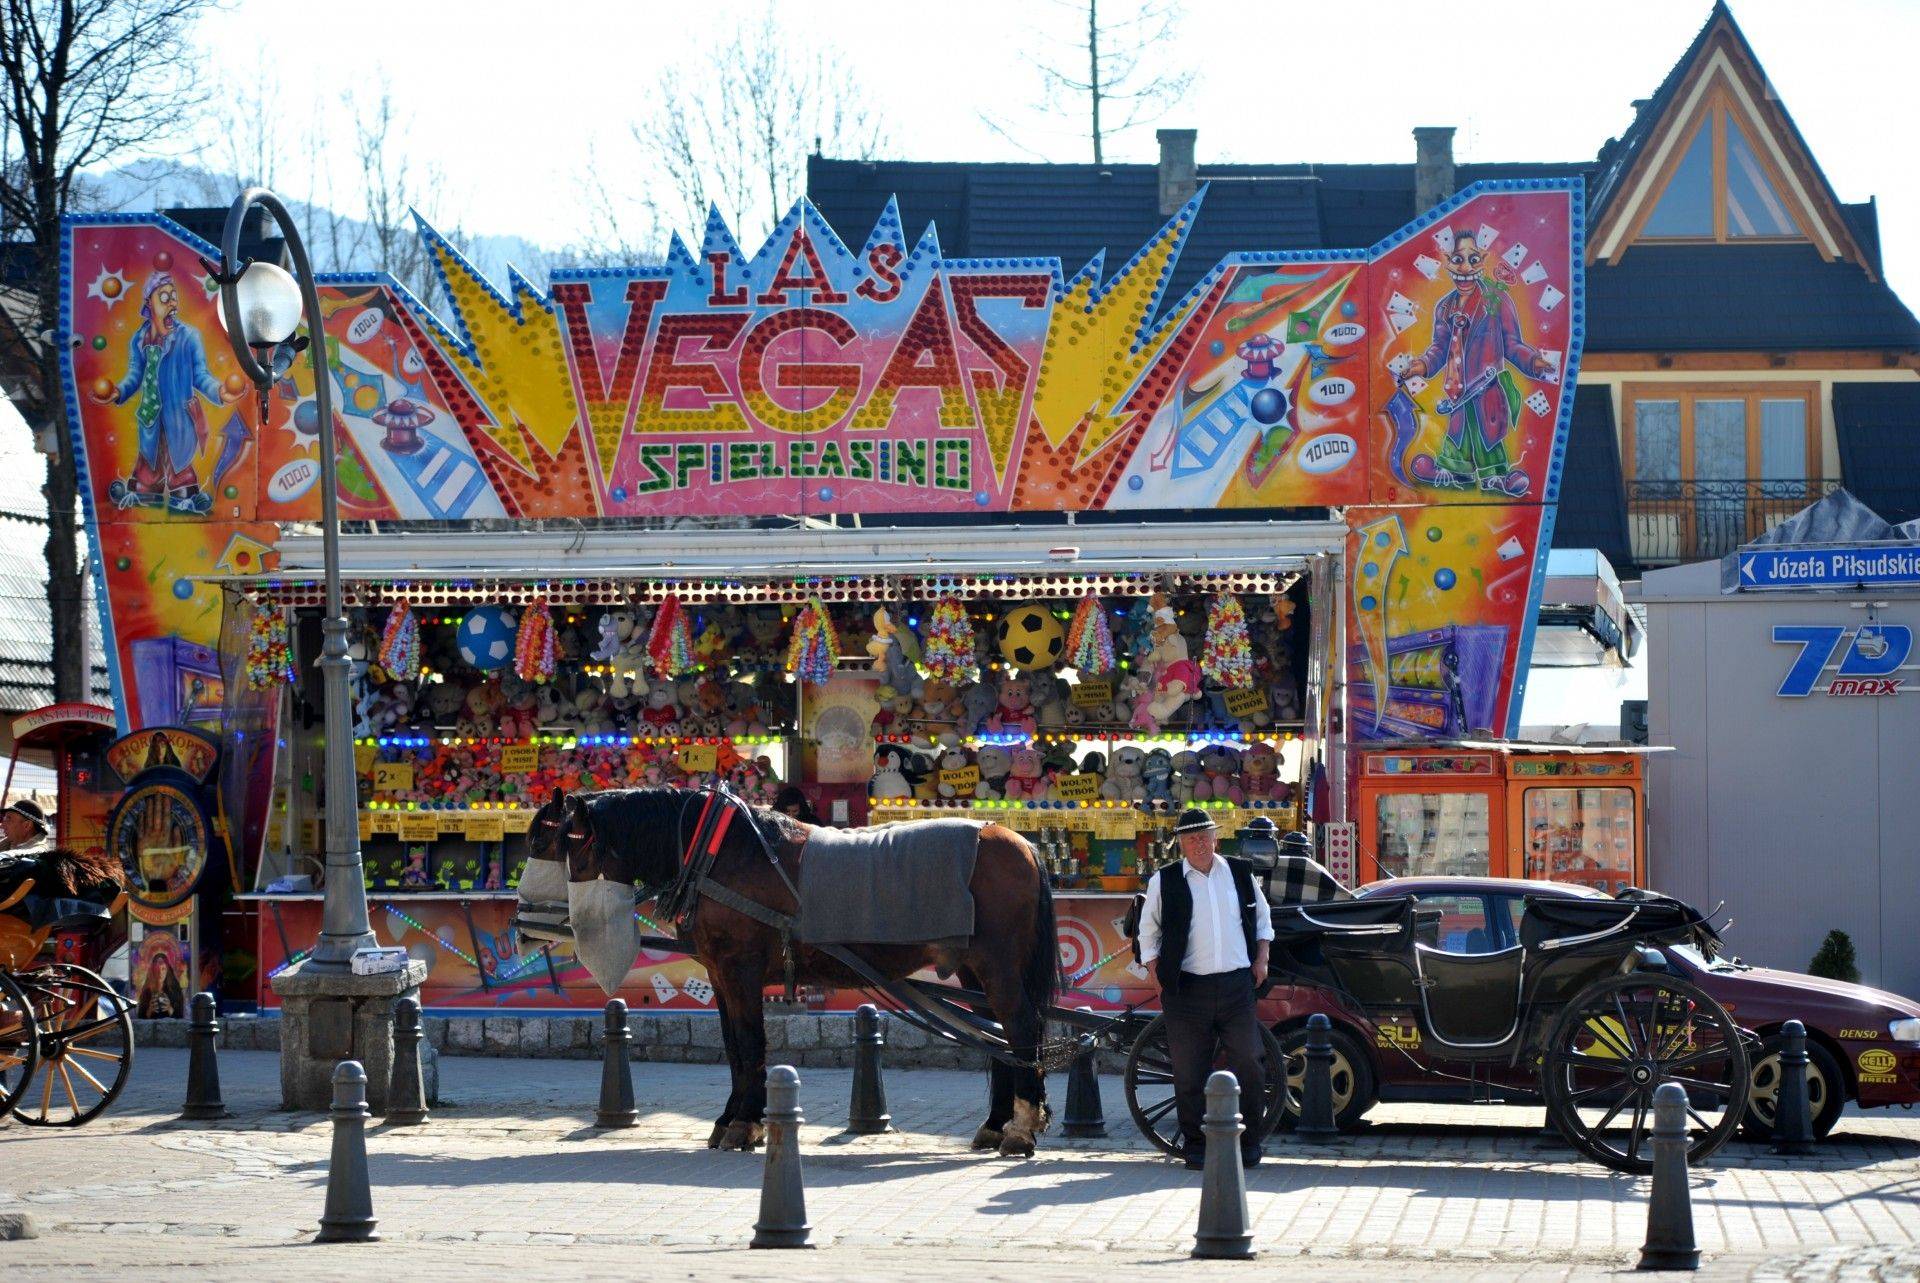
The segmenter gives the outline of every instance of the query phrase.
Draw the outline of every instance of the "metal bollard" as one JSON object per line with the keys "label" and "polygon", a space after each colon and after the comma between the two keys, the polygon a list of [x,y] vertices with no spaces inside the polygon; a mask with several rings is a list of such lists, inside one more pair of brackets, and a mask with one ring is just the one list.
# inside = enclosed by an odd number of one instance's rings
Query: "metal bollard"
{"label": "metal bollard", "polygon": [[594,1126],[603,1129],[631,1127],[637,1125],[637,1113],[629,1063],[629,1046],[633,1038],[628,1022],[628,1007],[622,999],[612,999],[605,1005],[605,1032],[599,1105]]}
{"label": "metal bollard", "polygon": [[863,1004],[856,1010],[854,1022],[854,1043],[853,1074],[848,1126],[849,1133],[864,1135],[885,1133],[891,1130],[882,1077],[880,1053],[884,1043],[878,1010],[873,1004]]}
{"label": "metal bollard", "polygon": [[754,1248],[809,1248],[810,1226],[807,1220],[798,1130],[803,1120],[798,1102],[799,1076],[793,1067],[782,1065],[770,1068],[767,1078],[766,1142],[760,1209],[750,1246]]}
{"label": "metal bollard", "polygon": [[1309,1144],[1329,1144],[1339,1139],[1334,1115],[1331,1076],[1333,1057],[1330,1020],[1324,1013],[1315,1013],[1308,1018],[1305,1051],[1305,1069],[1300,1118],[1296,1130],[1297,1139]]}
{"label": "metal bollard", "polygon": [[1239,1139],[1244,1129],[1238,1107],[1240,1090],[1236,1077],[1228,1070],[1211,1073],[1206,1086],[1206,1109],[1203,1122],[1206,1144],[1198,1224],[1192,1257],[1246,1260],[1254,1256]]}
{"label": "metal bollard", "polygon": [[422,1037],[420,1004],[411,997],[400,999],[395,1005],[394,1047],[385,1118],[390,1125],[415,1125],[428,1119],[428,1103],[425,1095],[420,1048]]}
{"label": "metal bollard", "polygon": [[220,1119],[230,1116],[223,1102],[217,1064],[217,1038],[220,1027],[217,1020],[215,999],[211,993],[202,992],[193,995],[190,1005],[190,1022],[188,1032],[189,1058],[185,1101],[181,1117],[192,1120]]}
{"label": "metal bollard", "polygon": [[331,1112],[334,1128],[325,1201],[316,1242],[364,1242],[377,1240],[376,1220],[373,1214],[365,1141],[365,1128],[369,1112],[367,1104],[367,1075],[359,1061],[340,1061],[333,1075],[333,1103]]}
{"label": "metal bollard", "polygon": [[1096,1062],[1096,1049],[1090,1045],[1075,1056],[1070,1065],[1064,1111],[1063,1128],[1065,1136],[1080,1138],[1105,1138],[1107,1134]]}
{"label": "metal bollard", "polygon": [[1700,1253],[1696,1246],[1691,1211],[1688,1170],[1687,1095],[1680,1083],[1662,1083],[1654,1090],[1652,1139],[1653,1163],[1646,1239],[1636,1268],[1640,1270],[1695,1270],[1699,1267]]}
{"label": "metal bollard", "polygon": [[1783,1046],[1780,1055],[1780,1078],[1775,1103],[1775,1121],[1770,1152],[1777,1155],[1802,1156],[1814,1153],[1816,1148],[1813,1131],[1807,1076],[1810,1060],[1806,1048],[1805,1024],[1797,1020],[1788,1020],[1782,1028]]}

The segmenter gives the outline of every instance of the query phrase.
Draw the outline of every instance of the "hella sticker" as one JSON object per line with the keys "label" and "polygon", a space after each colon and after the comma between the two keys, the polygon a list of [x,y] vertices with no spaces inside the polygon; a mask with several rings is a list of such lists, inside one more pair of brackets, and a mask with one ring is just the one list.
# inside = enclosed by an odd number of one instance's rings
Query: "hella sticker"
{"label": "hella sticker", "polygon": [[1323,475],[1337,472],[1350,464],[1356,456],[1357,448],[1353,438],[1340,433],[1328,433],[1314,438],[1304,444],[1299,451],[1299,464],[1304,472]]}
{"label": "hella sticker", "polygon": [[296,459],[283,466],[270,481],[267,489],[270,500],[280,503],[290,503],[304,495],[318,481],[320,470],[317,461],[306,459]]}

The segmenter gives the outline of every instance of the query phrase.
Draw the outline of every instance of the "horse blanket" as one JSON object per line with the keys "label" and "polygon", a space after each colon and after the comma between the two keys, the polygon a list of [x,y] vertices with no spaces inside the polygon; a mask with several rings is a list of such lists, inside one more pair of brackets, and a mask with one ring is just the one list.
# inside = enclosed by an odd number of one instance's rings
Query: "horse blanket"
{"label": "horse blanket", "polygon": [[975,865],[982,822],[957,819],[935,819],[858,830],[812,829],[801,856],[799,939],[812,944],[961,943],[974,934],[975,905],[969,886]]}

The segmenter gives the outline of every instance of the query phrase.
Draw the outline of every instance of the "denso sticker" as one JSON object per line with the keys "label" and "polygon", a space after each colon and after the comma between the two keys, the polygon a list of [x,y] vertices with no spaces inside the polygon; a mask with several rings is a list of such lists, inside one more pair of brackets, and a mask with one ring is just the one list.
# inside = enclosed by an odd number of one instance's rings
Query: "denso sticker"
{"label": "denso sticker", "polygon": [[1843,1028],[1837,1031],[1837,1037],[1844,1040],[1874,1041],[1880,1037],[1879,1031],[1871,1028],[1856,1029],[1848,1028]]}

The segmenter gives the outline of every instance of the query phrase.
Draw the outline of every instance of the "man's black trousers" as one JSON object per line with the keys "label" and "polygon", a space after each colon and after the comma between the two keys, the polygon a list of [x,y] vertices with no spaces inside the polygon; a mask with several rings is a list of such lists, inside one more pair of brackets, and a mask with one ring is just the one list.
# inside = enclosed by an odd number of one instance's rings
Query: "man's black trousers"
{"label": "man's black trousers", "polygon": [[1240,1112],[1246,1129],[1242,1136],[1243,1148],[1253,1149],[1259,1140],[1264,1088],[1263,1045],[1255,1013],[1255,992],[1250,968],[1208,975],[1182,973],[1177,990],[1162,994],[1183,1147],[1188,1158],[1204,1154],[1205,1085],[1218,1053],[1224,1055],[1224,1067],[1234,1073],[1240,1085]]}

